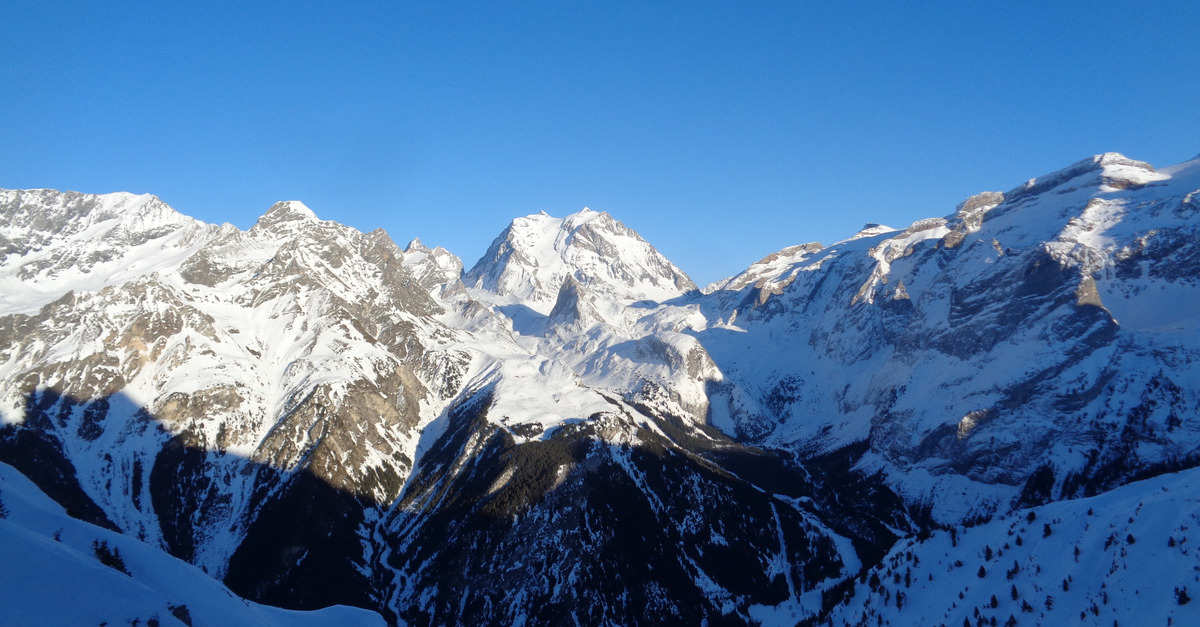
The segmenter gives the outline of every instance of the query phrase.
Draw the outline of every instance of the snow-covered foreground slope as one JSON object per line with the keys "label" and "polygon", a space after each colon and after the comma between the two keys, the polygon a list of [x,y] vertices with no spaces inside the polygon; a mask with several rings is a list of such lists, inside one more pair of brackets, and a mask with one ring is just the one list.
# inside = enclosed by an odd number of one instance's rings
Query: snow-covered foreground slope
{"label": "snow-covered foreground slope", "polygon": [[[468,273],[450,252],[322,221],[300,202],[277,203],[249,231],[191,221],[149,196],[0,191],[0,458],[26,475],[74,516],[142,540],[196,565],[247,598],[297,609],[352,603],[413,624],[792,623],[818,613],[862,569],[882,568],[894,542],[960,527],[965,521],[1026,515],[1026,507],[1066,508],[1139,479],[1196,466],[1200,458],[1200,246],[1200,160],[1162,169],[1106,153],[1001,193],[979,193],[947,217],[920,220],[901,230],[872,224],[842,243],[791,246],[702,291],[642,238],[607,214],[587,210],[559,219],[543,214],[516,219]],[[1124,570],[1104,578],[1107,589],[1124,582]]]}
{"label": "snow-covered foreground slope", "polygon": [[928,538],[899,541],[880,564],[859,576],[852,589],[840,589],[833,600],[842,599],[822,622],[834,625],[977,625],[980,619],[1002,625],[1200,625],[1200,604],[1192,599],[1200,590],[1200,557],[1196,534],[1200,531],[1200,470],[1192,469],[1130,484],[1095,497],[1064,501],[1012,513],[963,529],[936,530]]}
{"label": "snow-covered foreground slope", "polygon": [[378,614],[357,608],[337,607],[309,612],[283,610],[245,601],[197,568],[129,537],[73,519],[22,475],[6,464],[0,464],[0,581],[0,623],[7,625],[104,625],[147,624],[234,627],[345,625],[381,626],[386,623]]}

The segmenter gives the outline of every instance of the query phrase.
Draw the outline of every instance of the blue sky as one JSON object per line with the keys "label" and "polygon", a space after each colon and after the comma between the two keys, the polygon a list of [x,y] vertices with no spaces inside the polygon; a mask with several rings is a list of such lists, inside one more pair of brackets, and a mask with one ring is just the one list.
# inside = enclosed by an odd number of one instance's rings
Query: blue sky
{"label": "blue sky", "polygon": [[320,215],[366,230],[383,227],[402,245],[415,236],[458,253],[469,267],[511,218],[543,210],[560,217],[586,206],[609,212],[642,234],[701,284],[738,272],[752,261],[790,244],[847,238],[868,220],[902,227],[919,218],[946,215],[965,197],[982,190],[1003,190],[1097,152],[1116,151],[1163,166],[1200,154],[1200,3],[588,2],[457,3],[411,2],[10,2],[0,8],[0,187],[149,192],[195,218],[247,227],[277,199],[301,199]]}

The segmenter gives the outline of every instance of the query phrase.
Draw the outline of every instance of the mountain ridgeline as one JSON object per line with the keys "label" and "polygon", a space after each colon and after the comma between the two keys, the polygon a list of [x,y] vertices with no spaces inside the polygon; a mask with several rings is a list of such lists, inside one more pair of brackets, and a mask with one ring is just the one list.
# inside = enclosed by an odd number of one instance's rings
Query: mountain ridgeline
{"label": "mountain ridgeline", "polygon": [[[841,243],[791,246],[703,290],[633,231],[608,214],[587,209],[561,219],[542,214],[516,219],[470,270],[449,251],[321,220],[300,202],[278,202],[248,230],[193,221],[151,196],[0,190],[0,455],[73,518],[186,561],[246,599],[297,610],[347,604],[376,611],[387,623],[404,625],[511,624],[963,624],[1200,620],[1200,606],[1183,600],[1200,589],[1184,537],[1200,516],[1191,486],[1200,478],[1200,307],[1200,159],[1161,169],[1109,152],[1016,187],[973,196],[948,215],[896,229],[873,224]],[[1129,536],[1080,549],[1079,540],[1100,524]],[[1160,559],[1163,567],[1149,577],[1127,556]]]}

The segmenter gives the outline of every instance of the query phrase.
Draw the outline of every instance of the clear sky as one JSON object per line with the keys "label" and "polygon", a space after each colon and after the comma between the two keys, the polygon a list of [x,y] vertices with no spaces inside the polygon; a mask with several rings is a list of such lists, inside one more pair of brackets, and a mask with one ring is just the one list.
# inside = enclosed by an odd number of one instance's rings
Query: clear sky
{"label": "clear sky", "polygon": [[1200,154],[1200,2],[570,2],[83,2],[7,0],[0,9],[0,187],[153,193],[189,216],[247,227],[276,200],[300,199],[321,215],[367,231],[382,226],[401,246],[414,236],[449,249],[471,265],[512,218],[543,210],[558,217],[586,207],[610,212],[636,230],[702,284],[736,273],[757,259],[790,244],[848,238],[869,220],[902,227],[919,218],[949,214],[963,198],[982,190],[1002,190],[1095,153],[1115,150],[1162,167]]}

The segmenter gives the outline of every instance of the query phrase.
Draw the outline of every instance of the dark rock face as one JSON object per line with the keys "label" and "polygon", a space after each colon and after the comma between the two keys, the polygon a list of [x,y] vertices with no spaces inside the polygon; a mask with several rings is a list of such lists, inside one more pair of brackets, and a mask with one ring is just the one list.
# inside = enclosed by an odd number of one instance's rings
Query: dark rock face
{"label": "dark rock face", "polygon": [[74,466],[58,440],[49,434],[55,427],[49,411],[70,412],[74,403],[67,399],[63,402],[54,393],[48,393],[29,398],[26,408],[27,425],[31,428],[23,429],[7,424],[0,431],[0,460],[12,466],[31,479],[49,496],[65,508],[70,516],[110,529],[118,530],[102,509],[92,500],[79,483]]}
{"label": "dark rock face", "polygon": [[[269,467],[192,446],[185,437],[162,434],[162,443],[147,474],[138,459],[128,485],[104,485],[106,494],[129,494],[132,506],[155,518],[164,550],[181,559],[193,562],[205,544],[219,541],[213,532],[231,525],[245,530],[229,562],[225,580],[232,590],[254,600],[294,609],[313,609],[339,604],[373,607],[369,584],[361,571],[362,547],[358,534],[367,508],[378,507],[370,498],[343,492],[307,471],[284,473]],[[25,424],[6,426],[0,433],[0,460],[21,470],[74,517],[111,529],[146,537],[144,530],[116,526],[77,481],[75,463],[65,449],[71,435],[63,433],[46,412],[69,413],[81,403],[49,392],[31,397]],[[241,494],[230,492],[231,475],[241,476],[250,492]],[[249,507],[236,507],[239,500],[250,500]],[[109,455],[107,463],[120,463]]]}
{"label": "dark rock face", "polygon": [[[231,557],[225,583],[238,594],[268,604],[293,609],[317,609],[337,604],[375,608],[370,581],[363,571],[363,544],[358,533],[364,522],[364,510],[377,505],[351,494],[337,489],[309,473],[301,472],[289,477],[272,476],[270,480],[260,482],[257,489],[261,500],[252,523],[248,525],[246,537]],[[263,474],[278,475],[265,470]]]}
{"label": "dark rock face", "polygon": [[[864,550],[879,554],[895,540],[887,525],[909,525],[898,498],[871,499],[859,513],[835,506],[832,513],[804,504],[814,497],[825,503],[844,500],[867,483],[887,494],[879,480],[857,475],[844,465],[839,481],[817,486],[805,479],[805,473],[777,455],[679,431],[682,441],[609,420],[562,428],[549,439],[518,443],[510,433],[485,421],[487,399],[482,397],[451,412],[451,425],[415,472],[410,489],[385,526],[389,570],[397,573],[390,603],[412,624],[506,624],[525,616],[533,624],[588,623],[649,624],[748,621],[750,605],[778,605],[833,578],[851,574],[826,524],[852,535]],[[634,444],[612,444],[613,430],[628,433]]]}
{"label": "dark rock face", "polygon": [[154,511],[157,515],[166,548],[172,555],[188,561],[194,560],[198,533],[203,537],[203,527],[194,522],[197,515],[205,515],[221,498],[209,473],[212,469],[205,451],[189,447],[179,438],[171,438],[155,456],[149,479],[149,490]]}

